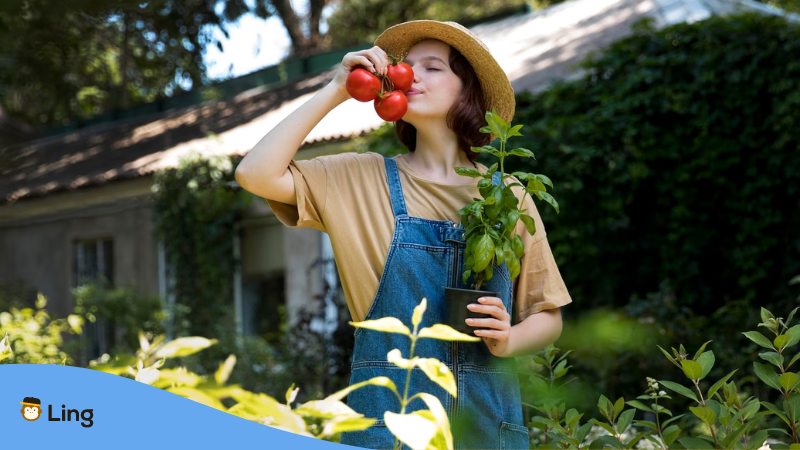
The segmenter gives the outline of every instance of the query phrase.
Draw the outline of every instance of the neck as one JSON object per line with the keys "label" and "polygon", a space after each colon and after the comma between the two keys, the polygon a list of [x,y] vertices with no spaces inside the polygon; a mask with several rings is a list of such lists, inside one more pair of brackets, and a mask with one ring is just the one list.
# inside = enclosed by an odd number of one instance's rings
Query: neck
{"label": "neck", "polygon": [[417,128],[416,150],[407,156],[407,160],[417,171],[436,178],[447,179],[462,178],[455,173],[455,167],[473,167],[474,165],[459,148],[455,133],[443,123],[438,126],[427,124],[423,129]]}

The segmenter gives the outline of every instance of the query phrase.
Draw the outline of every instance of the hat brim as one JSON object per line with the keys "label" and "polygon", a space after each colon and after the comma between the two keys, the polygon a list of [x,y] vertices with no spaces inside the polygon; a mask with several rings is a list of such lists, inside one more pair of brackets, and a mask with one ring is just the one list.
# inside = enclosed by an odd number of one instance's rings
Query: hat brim
{"label": "hat brim", "polygon": [[515,108],[515,98],[513,89],[506,74],[482,42],[467,29],[454,22],[443,22],[432,20],[415,20],[392,26],[385,30],[375,41],[375,45],[380,47],[392,57],[405,58],[410,48],[420,41],[427,39],[435,39],[443,42],[458,50],[469,62],[477,75],[481,85],[488,109],[496,111],[503,119],[509,122],[513,119]]}

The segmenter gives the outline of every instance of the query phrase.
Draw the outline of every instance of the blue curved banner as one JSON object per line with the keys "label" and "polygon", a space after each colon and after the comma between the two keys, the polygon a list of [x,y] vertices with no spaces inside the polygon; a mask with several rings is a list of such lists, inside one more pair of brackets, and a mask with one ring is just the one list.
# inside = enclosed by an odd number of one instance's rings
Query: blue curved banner
{"label": "blue curved banner", "polygon": [[356,448],[294,434],[246,420],[151,386],[122,377],[84,368],[56,365],[0,364],[0,440],[3,448],[76,448],[94,449],[209,448],[224,449],[232,446],[265,449],[285,449],[338,450]]}

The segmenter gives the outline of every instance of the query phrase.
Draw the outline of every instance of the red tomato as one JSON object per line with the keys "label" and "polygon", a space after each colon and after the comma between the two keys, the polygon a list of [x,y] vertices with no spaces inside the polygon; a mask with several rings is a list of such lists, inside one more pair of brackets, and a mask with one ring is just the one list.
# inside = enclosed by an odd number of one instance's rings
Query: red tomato
{"label": "red tomato", "polygon": [[406,95],[403,92],[396,90],[374,100],[374,107],[378,115],[384,120],[393,122],[402,118],[407,111],[408,103]]}
{"label": "red tomato", "polygon": [[394,89],[402,91],[407,91],[411,89],[414,76],[413,71],[410,65],[406,63],[400,63],[396,65],[389,65],[387,69],[387,75],[394,85]]}
{"label": "red tomato", "polygon": [[377,98],[381,90],[381,83],[378,77],[370,72],[362,68],[356,68],[350,72],[346,81],[346,88],[349,94],[358,101],[366,102]]}

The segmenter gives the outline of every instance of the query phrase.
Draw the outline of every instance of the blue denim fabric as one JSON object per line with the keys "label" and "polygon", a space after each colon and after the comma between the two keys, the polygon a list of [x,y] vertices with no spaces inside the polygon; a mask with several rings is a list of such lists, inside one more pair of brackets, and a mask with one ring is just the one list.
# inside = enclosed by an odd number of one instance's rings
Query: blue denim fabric
{"label": "blue denim fabric", "polygon": [[[455,447],[459,449],[529,449],[527,429],[523,424],[520,393],[514,358],[494,358],[483,343],[454,343],[431,339],[417,341],[416,356],[436,358],[447,364],[456,377],[458,394],[455,399],[416,368],[412,373],[409,393],[427,392],[437,396],[448,413],[453,429]],[[460,287],[463,268],[464,239],[461,225],[448,221],[429,220],[408,215],[395,160],[385,158],[387,178],[395,221],[395,230],[375,299],[367,315],[366,321],[393,315],[412,329],[411,318],[413,309],[425,296],[428,305],[420,328],[445,321],[446,313],[444,287]],[[350,384],[354,384],[378,376],[386,376],[393,380],[402,394],[407,373],[387,361],[387,352],[398,347],[407,358],[410,342],[406,336],[358,328],[355,332],[355,343]],[[342,444],[370,448],[392,448],[395,439],[382,421],[385,411],[400,412],[400,403],[392,392],[384,387],[369,386],[350,393],[347,400],[350,407],[366,416],[379,419],[376,425],[365,431],[342,434]],[[494,277],[484,286],[486,290],[498,291],[508,311],[512,311],[512,286],[507,267],[503,265],[494,267]],[[414,400],[405,411],[409,412],[427,408],[421,400]]]}

